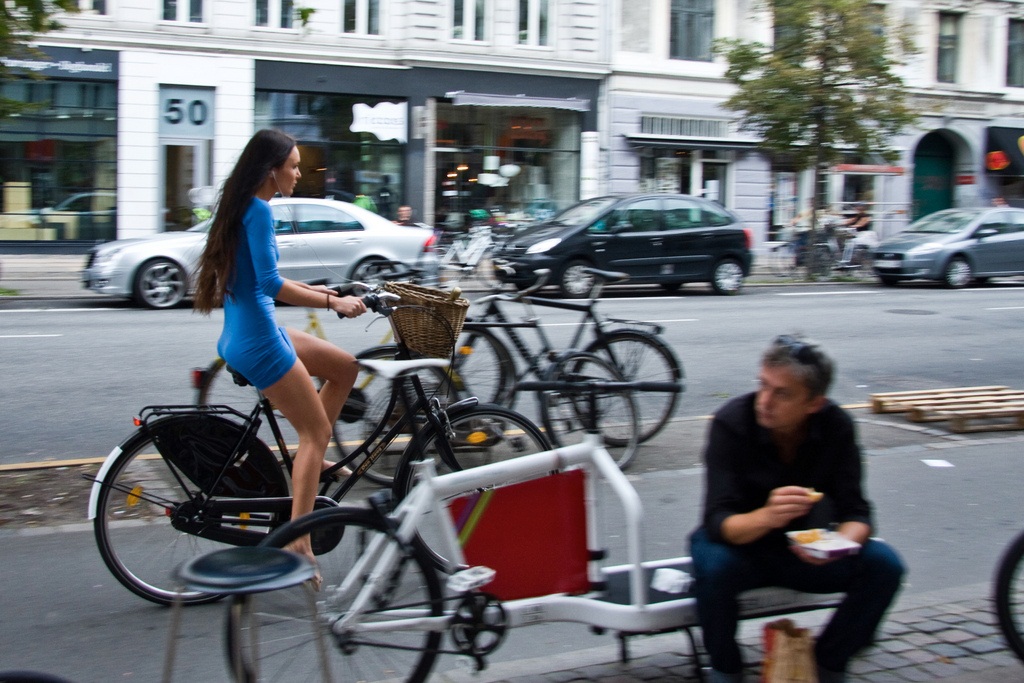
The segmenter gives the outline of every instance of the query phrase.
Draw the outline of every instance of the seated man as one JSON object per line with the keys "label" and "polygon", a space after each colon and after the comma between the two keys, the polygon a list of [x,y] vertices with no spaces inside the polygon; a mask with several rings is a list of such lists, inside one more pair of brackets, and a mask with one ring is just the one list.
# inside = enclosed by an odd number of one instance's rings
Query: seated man
{"label": "seated man", "polygon": [[[871,506],[862,493],[862,463],[851,416],[825,397],[833,376],[833,363],[819,346],[792,336],[779,336],[762,356],[758,391],[731,400],[714,416],[705,453],[707,480],[702,525],[690,536],[698,616],[711,662],[713,683],[742,681],[742,658],[735,639],[738,616],[737,596],[745,590],[768,586],[781,586],[805,592],[847,594],[817,641],[815,652],[821,683],[844,681],[848,661],[859,650],[871,643],[876,629],[900,587],[905,567],[896,553],[883,542],[869,538],[872,530]],[[830,560],[815,559],[789,543],[785,531],[830,527],[862,546],[858,554]],[[825,495],[815,503],[812,488]]]}

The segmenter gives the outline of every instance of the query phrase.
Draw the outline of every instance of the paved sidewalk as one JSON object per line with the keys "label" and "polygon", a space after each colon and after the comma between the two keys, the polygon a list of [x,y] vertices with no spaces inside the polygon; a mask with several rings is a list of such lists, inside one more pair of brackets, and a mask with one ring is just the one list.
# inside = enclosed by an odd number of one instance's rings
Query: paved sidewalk
{"label": "paved sidewalk", "polygon": [[[949,683],[1008,683],[1024,680],[1024,667],[1006,648],[996,626],[987,583],[900,598],[885,623],[877,643],[855,659],[850,668],[850,680],[877,683],[920,681],[945,681]],[[634,638],[629,641],[631,660],[624,664],[620,662],[618,648],[612,645],[586,650],[568,652],[560,656],[495,664],[482,672],[454,671],[434,676],[433,680],[449,683],[567,683],[572,681],[611,683],[686,682],[697,681],[686,637],[677,633]],[[765,620],[752,620],[741,624],[740,638],[747,662],[761,661],[760,632]],[[798,625],[816,628],[826,621],[831,610],[792,615]],[[746,678],[756,681],[760,667],[752,666]]]}

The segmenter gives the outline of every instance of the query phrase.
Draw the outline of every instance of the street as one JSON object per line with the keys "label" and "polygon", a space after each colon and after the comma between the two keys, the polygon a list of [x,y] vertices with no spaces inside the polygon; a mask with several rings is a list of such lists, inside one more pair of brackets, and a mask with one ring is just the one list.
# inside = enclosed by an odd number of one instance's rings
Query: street
{"label": "street", "polygon": [[[680,402],[679,416],[709,415],[727,398],[752,389],[759,351],[776,334],[799,331],[823,343],[835,357],[839,368],[831,396],[841,404],[862,403],[873,392],[993,384],[1024,385],[1019,348],[1024,319],[1020,287],[1009,285],[952,291],[911,285],[892,289],[875,286],[817,285],[813,286],[750,288],[738,297],[717,297],[696,289],[680,296],[633,297],[621,295],[601,301],[600,309],[606,316],[657,321],[665,326],[664,338],[674,347],[687,375],[687,390]],[[89,307],[53,309],[28,301],[24,307],[0,306],[0,352],[5,360],[1,394],[5,408],[0,464],[104,456],[132,431],[131,418],[145,405],[193,402],[189,371],[214,359],[221,314],[203,317],[187,309],[148,312],[106,299]],[[379,343],[387,325],[368,314],[354,321],[321,318],[330,340],[354,352]],[[555,344],[568,341],[578,315],[553,309],[535,309]],[[280,320],[300,329],[306,326],[306,311],[280,307]],[[516,406],[528,412],[528,403]]]}
{"label": "street", "polygon": [[[873,392],[951,386],[1002,384],[1024,387],[1018,351],[1024,319],[1019,286],[998,286],[956,291],[916,287],[894,288],[821,286],[752,288],[739,297],[723,298],[697,293],[657,298],[614,297],[600,304],[606,315],[661,321],[686,368],[688,386],[677,420],[639,455],[631,477],[646,504],[645,557],[656,558],[686,554],[685,537],[696,523],[703,489],[699,462],[704,422],[696,417],[709,414],[727,398],[752,389],[759,351],[774,334],[801,330],[826,345],[840,365],[832,397],[842,404],[861,404]],[[188,369],[211,359],[220,318],[205,319],[186,309],[154,312],[111,306],[51,310],[34,302],[29,308],[0,307],[0,347],[3,351],[5,412],[0,463],[103,456],[131,430],[131,415],[145,404],[189,402]],[[1024,503],[1018,494],[1020,434],[978,434],[964,438],[900,429],[894,417],[888,423],[856,408],[868,461],[868,491],[876,506],[880,534],[901,551],[910,569],[904,597],[988,582],[1002,548],[1022,526]],[[97,553],[89,524],[53,530],[0,530],[5,549],[0,569],[5,595],[0,631],[0,668],[24,667],[67,676],[77,681],[159,680],[170,613],[132,596],[109,575]],[[222,650],[223,604],[185,610],[174,680],[220,680],[225,678]],[[611,635],[595,636],[577,624],[536,627],[512,633],[492,660],[499,663],[612,644]],[[354,351],[377,342],[384,329],[366,317],[353,321],[324,320],[332,340]],[[569,336],[574,316],[541,310],[553,340]],[[600,519],[613,558],[624,542],[613,511]],[[300,328],[306,323],[303,310],[281,309],[281,319]],[[440,660],[439,671],[461,666],[454,657]]]}

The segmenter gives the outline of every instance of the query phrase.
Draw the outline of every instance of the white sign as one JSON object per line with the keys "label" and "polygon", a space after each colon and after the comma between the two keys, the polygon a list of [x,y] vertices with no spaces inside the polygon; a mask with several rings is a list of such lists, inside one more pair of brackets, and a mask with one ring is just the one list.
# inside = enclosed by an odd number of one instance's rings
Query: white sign
{"label": "white sign", "polygon": [[177,137],[209,139],[214,138],[214,101],[215,91],[211,88],[191,88],[161,85],[160,90],[159,132],[162,137]]}
{"label": "white sign", "polygon": [[351,132],[370,132],[382,141],[393,139],[401,143],[407,142],[408,121],[407,110],[407,102],[396,103],[382,102],[372,107],[366,104],[358,103],[353,105],[353,122],[350,128]]}

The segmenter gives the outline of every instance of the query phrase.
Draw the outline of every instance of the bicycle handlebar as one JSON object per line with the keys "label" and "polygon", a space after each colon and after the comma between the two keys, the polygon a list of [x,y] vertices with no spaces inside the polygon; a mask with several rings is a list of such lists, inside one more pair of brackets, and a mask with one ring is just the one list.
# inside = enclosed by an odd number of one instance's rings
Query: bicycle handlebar
{"label": "bicycle handlebar", "polygon": [[[493,300],[508,301],[517,301],[535,292],[544,287],[551,273],[550,269],[543,268],[532,271],[536,277],[535,283],[520,291],[513,293],[506,293],[500,292],[482,297],[473,301],[473,304],[477,304],[486,303]],[[512,274],[516,271],[508,265],[497,266],[509,273]]]}
{"label": "bicycle handlebar", "polygon": [[[400,296],[394,293],[378,290],[364,283],[358,282],[354,282],[332,287],[338,296],[359,296],[367,308],[377,314],[386,315],[390,314],[392,308],[391,304],[400,300]],[[345,318],[344,314],[338,313],[338,318]]]}

